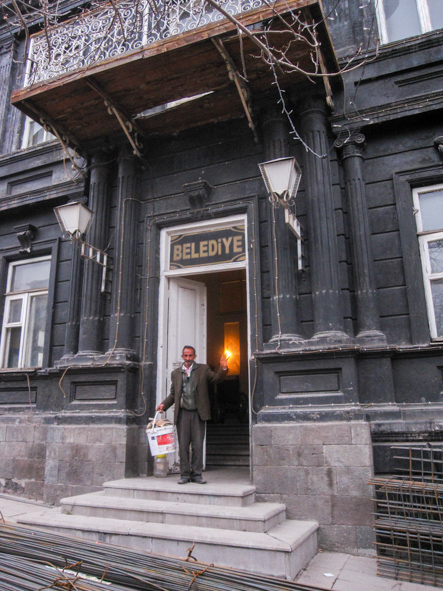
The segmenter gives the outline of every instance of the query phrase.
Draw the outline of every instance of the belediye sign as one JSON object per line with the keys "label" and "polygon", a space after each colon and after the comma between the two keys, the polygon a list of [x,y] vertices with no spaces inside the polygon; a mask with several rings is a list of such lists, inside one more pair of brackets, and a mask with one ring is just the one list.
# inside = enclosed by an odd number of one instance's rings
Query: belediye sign
{"label": "belediye sign", "polygon": [[245,229],[244,225],[216,229],[205,232],[200,232],[193,234],[183,234],[171,236],[170,249],[170,270],[206,265],[211,265],[223,263],[231,263],[244,261],[246,256],[245,245]]}

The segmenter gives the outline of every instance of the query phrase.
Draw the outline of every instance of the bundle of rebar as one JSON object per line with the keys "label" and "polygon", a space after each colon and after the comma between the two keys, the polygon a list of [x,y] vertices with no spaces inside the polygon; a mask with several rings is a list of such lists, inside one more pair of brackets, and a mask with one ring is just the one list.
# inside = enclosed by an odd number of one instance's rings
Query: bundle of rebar
{"label": "bundle of rebar", "polygon": [[[31,591],[47,589],[64,589],[67,591],[109,591],[109,584],[91,578],[80,574],[77,570],[73,570],[68,568],[57,568],[51,565],[43,565],[29,559],[0,553],[0,589],[3,591]],[[129,591],[127,587],[123,587],[112,585],[112,591]],[[71,565],[75,569],[77,565]]]}
{"label": "bundle of rebar", "polygon": [[[7,523],[0,525],[0,590],[5,591],[27,591],[50,588],[84,591],[181,591],[264,591],[318,591],[319,588],[258,574],[201,563],[193,559],[191,549],[187,560],[162,556],[109,544],[71,537]],[[85,580],[84,575],[95,578]],[[70,587],[69,578],[74,582]]]}
{"label": "bundle of rebar", "polygon": [[369,482],[375,486],[375,528],[378,563],[378,574],[395,579],[436,586],[443,586],[443,459],[442,449],[429,444],[421,447],[396,447],[398,464],[397,475],[393,478],[375,478]]}

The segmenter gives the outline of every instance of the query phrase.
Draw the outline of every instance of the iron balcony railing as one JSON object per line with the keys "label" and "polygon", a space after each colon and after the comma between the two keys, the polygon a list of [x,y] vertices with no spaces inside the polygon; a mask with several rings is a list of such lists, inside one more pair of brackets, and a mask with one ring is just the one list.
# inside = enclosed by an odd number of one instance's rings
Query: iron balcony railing
{"label": "iron balcony railing", "polygon": [[[41,32],[32,37],[29,52],[29,61],[25,86],[29,86],[79,69],[83,69],[182,33],[196,29],[226,18],[216,9],[203,0],[121,0],[89,12]],[[255,9],[267,4],[266,0],[218,0],[218,4],[227,12],[233,16]]]}

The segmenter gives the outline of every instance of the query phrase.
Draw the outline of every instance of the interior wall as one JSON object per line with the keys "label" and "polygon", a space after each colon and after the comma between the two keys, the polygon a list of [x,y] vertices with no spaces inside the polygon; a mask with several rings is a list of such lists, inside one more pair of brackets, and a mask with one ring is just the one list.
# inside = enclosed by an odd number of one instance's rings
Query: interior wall
{"label": "interior wall", "polygon": [[[193,275],[188,278],[205,283],[207,290],[207,362],[214,370],[218,369],[220,358],[224,350],[224,323],[233,322],[239,322],[240,328],[240,348],[241,352],[240,365],[240,392],[248,393],[248,339],[247,306],[246,273],[244,269],[231,271]],[[228,376],[228,380],[238,376]]]}

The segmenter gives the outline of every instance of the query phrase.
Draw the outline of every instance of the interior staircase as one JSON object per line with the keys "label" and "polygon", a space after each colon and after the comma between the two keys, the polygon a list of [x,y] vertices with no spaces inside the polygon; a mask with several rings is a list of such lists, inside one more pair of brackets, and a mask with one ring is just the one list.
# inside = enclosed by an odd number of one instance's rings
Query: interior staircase
{"label": "interior staircase", "polygon": [[210,468],[214,467],[241,466],[248,467],[250,463],[249,438],[249,424],[243,424],[239,423],[233,424],[213,424],[209,423],[207,426],[206,459],[206,466]]}
{"label": "interior staircase", "polygon": [[149,477],[126,479],[105,483],[102,491],[63,499],[60,507],[54,509],[49,516],[47,512],[28,514],[18,519],[19,523],[98,541],[103,541],[163,555],[186,558],[191,547],[193,556],[199,561],[268,575],[293,579],[316,553],[318,523],[314,522],[287,520],[285,506],[279,503],[255,502],[255,487],[249,483],[249,470],[232,468],[228,470],[216,470],[205,473],[208,483],[204,485],[190,483],[183,485],[177,484],[177,475],[160,478]]}

